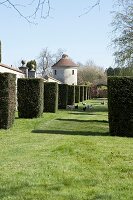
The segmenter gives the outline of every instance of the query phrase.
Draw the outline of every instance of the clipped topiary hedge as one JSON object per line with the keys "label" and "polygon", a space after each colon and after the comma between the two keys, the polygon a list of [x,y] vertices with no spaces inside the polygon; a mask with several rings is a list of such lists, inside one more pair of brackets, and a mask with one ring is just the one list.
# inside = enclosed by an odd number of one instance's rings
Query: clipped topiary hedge
{"label": "clipped topiary hedge", "polygon": [[111,135],[122,136],[128,136],[133,137],[133,77],[108,77],[108,100],[109,120],[109,127],[110,133]]}
{"label": "clipped topiary hedge", "polygon": [[75,85],[75,103],[79,103],[80,101],[80,86],[79,85]]}
{"label": "clipped topiary hedge", "polygon": [[80,102],[83,102],[84,100],[84,86],[80,86]]}
{"label": "clipped topiary hedge", "polygon": [[33,78],[29,79],[23,78],[19,79],[18,80],[18,88],[17,92],[18,102],[18,116],[21,118],[34,118],[39,117],[42,115],[43,111],[43,104],[44,106],[43,100],[43,96],[44,88],[43,79]]}
{"label": "clipped topiary hedge", "polygon": [[58,83],[54,82],[45,82],[44,85],[44,112],[49,112],[56,113],[58,109]]}
{"label": "clipped topiary hedge", "polygon": [[87,100],[87,86],[84,86],[84,100]]}
{"label": "clipped topiary hedge", "polygon": [[66,84],[59,84],[58,87],[59,87],[58,96],[58,108],[61,109],[66,109],[67,104],[68,100],[68,85]]}
{"label": "clipped topiary hedge", "polygon": [[87,90],[87,99],[90,99],[90,87],[88,85]]}
{"label": "clipped topiary hedge", "polygon": [[15,74],[5,73],[0,73],[0,128],[6,129],[10,128],[13,124],[15,118],[16,102],[16,76]]}
{"label": "clipped topiary hedge", "polygon": [[67,104],[70,105],[74,105],[75,103],[75,86],[73,85],[68,85],[68,100]]}

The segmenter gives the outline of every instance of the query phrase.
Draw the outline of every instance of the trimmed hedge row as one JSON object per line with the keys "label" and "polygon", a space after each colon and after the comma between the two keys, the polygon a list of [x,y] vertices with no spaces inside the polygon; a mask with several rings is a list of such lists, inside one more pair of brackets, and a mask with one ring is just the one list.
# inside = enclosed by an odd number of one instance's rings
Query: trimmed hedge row
{"label": "trimmed hedge row", "polygon": [[42,115],[43,111],[43,94],[44,88],[43,79],[33,78],[29,79],[23,78],[19,79],[18,80],[18,89],[17,93],[18,101],[18,116],[21,118],[34,118],[39,117]]}
{"label": "trimmed hedge row", "polygon": [[74,105],[75,103],[75,86],[73,85],[68,85],[68,100],[67,104],[70,105]]}
{"label": "trimmed hedge row", "polygon": [[87,100],[87,86],[84,86],[84,100]]}
{"label": "trimmed hedge row", "polygon": [[90,99],[90,87],[88,87],[87,90],[87,99]]}
{"label": "trimmed hedge row", "polygon": [[54,82],[45,82],[44,85],[44,112],[49,112],[56,113],[58,109],[58,83]]}
{"label": "trimmed hedge row", "polygon": [[5,73],[0,73],[0,128],[6,129],[10,128],[13,124],[15,118],[16,102],[16,76],[15,74]]}
{"label": "trimmed hedge row", "polygon": [[79,103],[80,101],[80,86],[79,85],[75,85],[75,103]]}
{"label": "trimmed hedge row", "polygon": [[133,77],[108,77],[108,102],[109,122],[109,127],[110,133],[111,135],[124,136],[128,136],[133,137]]}
{"label": "trimmed hedge row", "polygon": [[80,102],[83,102],[84,100],[84,86],[80,86]]}
{"label": "trimmed hedge row", "polygon": [[66,84],[59,84],[58,87],[59,87],[58,100],[58,108],[61,109],[66,109],[67,104],[68,100],[68,85]]}

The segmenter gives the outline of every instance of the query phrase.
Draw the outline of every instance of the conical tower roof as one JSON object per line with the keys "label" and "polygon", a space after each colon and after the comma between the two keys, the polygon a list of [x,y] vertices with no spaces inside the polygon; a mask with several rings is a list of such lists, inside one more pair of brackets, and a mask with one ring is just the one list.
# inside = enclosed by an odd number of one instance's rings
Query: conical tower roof
{"label": "conical tower roof", "polygon": [[51,67],[55,68],[58,67],[56,68],[69,67],[78,67],[78,65],[71,60],[68,56],[69,55],[63,54],[61,59]]}

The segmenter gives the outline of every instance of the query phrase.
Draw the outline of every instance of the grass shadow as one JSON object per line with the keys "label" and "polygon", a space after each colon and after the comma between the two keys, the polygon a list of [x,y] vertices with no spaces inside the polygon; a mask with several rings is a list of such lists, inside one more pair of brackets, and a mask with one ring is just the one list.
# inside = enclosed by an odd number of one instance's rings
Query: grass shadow
{"label": "grass shadow", "polygon": [[86,120],[72,119],[67,119],[57,118],[56,120],[64,121],[68,121],[79,122],[86,122],[89,123],[87,122],[95,123],[93,122],[100,123],[108,123],[108,121],[106,120]]}
{"label": "grass shadow", "polygon": [[109,132],[99,132],[85,131],[75,131],[65,130],[67,131],[63,130],[43,130],[35,129],[37,130],[32,130],[32,133],[43,134],[54,134],[69,135],[73,135],[88,136],[109,136]]}
{"label": "grass shadow", "polygon": [[68,114],[79,115],[96,115],[107,116],[107,114],[101,114],[93,112],[82,112],[76,111],[78,112],[72,112]]}

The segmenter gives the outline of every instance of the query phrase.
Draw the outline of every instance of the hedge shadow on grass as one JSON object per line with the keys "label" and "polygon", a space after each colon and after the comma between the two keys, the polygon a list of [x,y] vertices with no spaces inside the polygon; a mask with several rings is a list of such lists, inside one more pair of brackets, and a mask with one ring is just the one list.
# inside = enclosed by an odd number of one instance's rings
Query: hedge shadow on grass
{"label": "hedge shadow on grass", "polygon": [[107,114],[102,114],[96,113],[92,112],[94,113],[88,112],[73,112],[68,114],[79,115],[96,115],[107,116]]}
{"label": "hedge shadow on grass", "polygon": [[75,131],[65,130],[67,131],[63,130],[40,130],[36,129],[38,130],[32,130],[32,133],[41,134],[53,134],[68,135],[73,135],[88,136],[109,136],[109,132],[99,132],[85,131]]}
{"label": "hedge shadow on grass", "polygon": [[67,119],[57,118],[56,120],[64,121],[68,121],[79,122],[85,122],[89,123],[87,122],[96,123],[94,122],[99,123],[110,123],[106,120],[86,120],[72,119]]}

